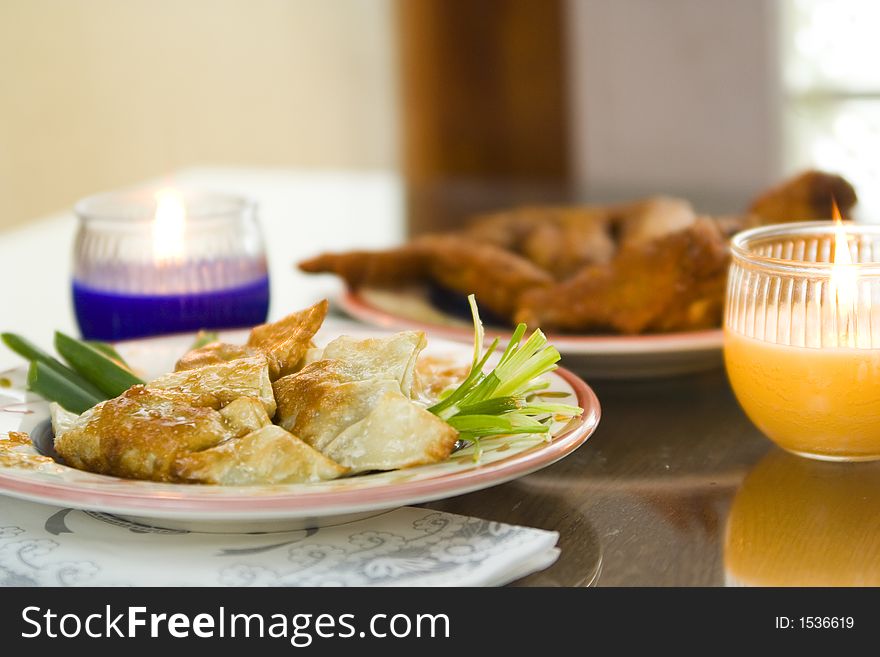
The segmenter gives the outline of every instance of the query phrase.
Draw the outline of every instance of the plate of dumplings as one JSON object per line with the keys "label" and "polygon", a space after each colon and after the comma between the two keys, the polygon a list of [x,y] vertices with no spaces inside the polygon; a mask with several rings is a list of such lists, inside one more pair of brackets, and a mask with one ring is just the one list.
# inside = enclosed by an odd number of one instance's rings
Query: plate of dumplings
{"label": "plate of dumplings", "polygon": [[468,376],[476,348],[413,329],[395,333],[326,322],[327,301],[248,331],[222,331],[212,343],[193,349],[193,335],[176,335],[117,343],[114,347],[144,382],[77,415],[26,390],[26,366],[4,374],[12,385],[0,389],[0,494],[49,504],[108,513],[145,525],[200,531],[280,531],[338,524],[403,506],[462,494],[506,482],[552,464],[583,444],[599,424],[600,408],[593,391],[580,379],[561,367],[542,376],[531,395],[550,404],[545,408],[577,408],[579,415],[545,415],[546,433],[515,432],[467,443],[447,422],[428,410]]}

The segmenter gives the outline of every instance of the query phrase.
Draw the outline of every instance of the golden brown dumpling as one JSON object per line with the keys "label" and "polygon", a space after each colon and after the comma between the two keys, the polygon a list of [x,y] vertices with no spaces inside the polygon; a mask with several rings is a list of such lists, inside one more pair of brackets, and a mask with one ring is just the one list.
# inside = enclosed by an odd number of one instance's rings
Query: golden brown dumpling
{"label": "golden brown dumpling", "polygon": [[319,449],[347,427],[365,417],[381,395],[390,390],[396,390],[409,397],[413,396],[414,371],[418,357],[426,342],[424,332],[412,331],[385,337],[361,339],[343,336],[331,341],[323,350],[323,359],[309,364],[300,371],[277,380],[273,387],[278,406],[275,422]]}
{"label": "golden brown dumpling", "polygon": [[220,364],[239,359],[256,356],[262,353],[254,347],[243,346],[220,342],[214,342],[203,347],[190,351],[177,361],[174,372],[196,369],[209,365]]}
{"label": "golden brown dumpling", "polygon": [[220,413],[229,428],[239,436],[242,436],[271,424],[271,420],[263,403],[257,399],[250,397],[240,397],[220,409]]}
{"label": "golden brown dumpling", "polygon": [[323,449],[323,453],[340,464],[350,468],[352,473],[374,470],[391,470],[438,462],[449,457],[459,436],[454,429],[441,419],[419,406],[396,390],[385,393],[363,419],[345,429]]}
{"label": "golden brown dumpling", "polygon": [[55,449],[70,466],[99,473],[128,478],[170,481],[174,479],[171,468],[178,457],[188,452],[206,449],[233,437],[233,432],[228,428],[219,412],[207,406],[194,406],[190,396],[172,390],[150,389],[140,385],[131,388],[118,397],[101,403],[85,412],[65,431],[56,436]]}
{"label": "golden brown dumpling", "polygon": [[405,331],[391,336],[370,338],[365,339],[348,336],[340,336],[329,343],[323,350],[322,360],[338,360],[344,362],[349,380],[396,380],[402,393],[412,398],[414,371],[419,355],[427,343],[424,331]]}
{"label": "golden brown dumpling", "polygon": [[347,472],[347,468],[337,464],[280,427],[270,425],[207,450],[181,456],[175,463],[173,471],[177,478],[186,481],[213,484],[238,485],[304,483],[337,478]]}
{"label": "golden brown dumpling", "polygon": [[348,380],[344,368],[338,367],[342,361],[326,360],[309,365],[297,374],[282,378],[274,384],[278,408],[275,421],[284,428],[319,450],[345,429],[366,416],[384,393],[391,391],[399,391],[399,383],[394,380],[376,380],[356,381]]}
{"label": "golden brown dumpling", "polygon": [[252,397],[260,400],[270,416],[275,413],[275,401],[269,376],[269,370],[266,357],[261,355],[194,369],[171,373],[150,381],[146,387],[150,389],[172,390],[191,396],[195,405],[211,407],[217,409],[241,397]]}
{"label": "golden brown dumpling", "polygon": [[280,377],[294,372],[298,369],[307,351],[313,346],[312,339],[321,326],[328,311],[328,300],[323,300],[310,307],[287,316],[279,321],[255,327],[251,332],[247,346],[257,349],[266,355],[270,368],[270,376],[273,381]]}

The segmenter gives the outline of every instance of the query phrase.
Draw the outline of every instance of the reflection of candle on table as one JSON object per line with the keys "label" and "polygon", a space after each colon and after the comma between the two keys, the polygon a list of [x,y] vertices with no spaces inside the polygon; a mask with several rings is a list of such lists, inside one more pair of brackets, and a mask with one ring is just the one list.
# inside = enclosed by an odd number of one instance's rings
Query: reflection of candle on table
{"label": "reflection of candle on table", "polygon": [[831,460],[870,460],[880,458],[880,335],[874,336],[880,325],[873,300],[877,265],[870,261],[874,243],[880,236],[874,228],[849,226],[849,231],[857,233],[854,246],[861,264],[853,264],[847,234],[839,219],[830,232],[828,224],[810,230],[826,233],[804,233],[800,228],[770,227],[779,234],[774,239],[760,240],[761,228],[738,236],[739,250],[735,244],[725,331],[725,360],[730,382],[742,407],[759,429],[785,449],[804,455]]}
{"label": "reflection of candle on table", "polygon": [[766,586],[880,586],[880,518],[876,512],[880,503],[880,462],[844,466],[801,459],[779,450],[773,450],[745,478],[735,497],[728,517],[724,553],[725,571],[730,584]]}
{"label": "reflection of candle on table", "polygon": [[249,326],[263,322],[267,316],[269,297],[267,266],[253,204],[240,198],[213,194],[182,194],[173,190],[163,190],[157,194],[130,193],[108,194],[86,199],[76,206],[82,223],[77,237],[73,291],[74,304],[80,328],[85,338],[112,340],[201,329]]}

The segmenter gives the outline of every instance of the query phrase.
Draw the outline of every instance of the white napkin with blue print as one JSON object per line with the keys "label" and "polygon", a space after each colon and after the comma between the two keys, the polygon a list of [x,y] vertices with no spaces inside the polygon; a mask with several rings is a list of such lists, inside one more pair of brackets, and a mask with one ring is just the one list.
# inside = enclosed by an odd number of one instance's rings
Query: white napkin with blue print
{"label": "white napkin with blue print", "polygon": [[370,518],[332,527],[276,533],[250,534],[212,534],[163,529],[135,523],[102,513],[61,508],[0,497],[0,586],[445,586],[500,586],[550,566],[558,557],[558,533],[504,524],[413,507],[404,507]]}

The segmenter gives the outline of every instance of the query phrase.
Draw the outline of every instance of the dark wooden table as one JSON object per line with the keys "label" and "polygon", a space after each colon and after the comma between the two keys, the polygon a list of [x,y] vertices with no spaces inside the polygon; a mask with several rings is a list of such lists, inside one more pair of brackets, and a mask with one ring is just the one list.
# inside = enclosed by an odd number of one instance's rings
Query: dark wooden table
{"label": "dark wooden table", "polygon": [[602,403],[602,419],[595,434],[571,456],[539,472],[495,488],[429,504],[430,508],[559,531],[561,556],[551,568],[519,581],[517,585],[710,586],[729,584],[843,584],[880,583],[880,464],[828,464],[796,457],[777,449],[754,428],[736,403],[722,369],[679,378],[649,381],[590,382]]}

